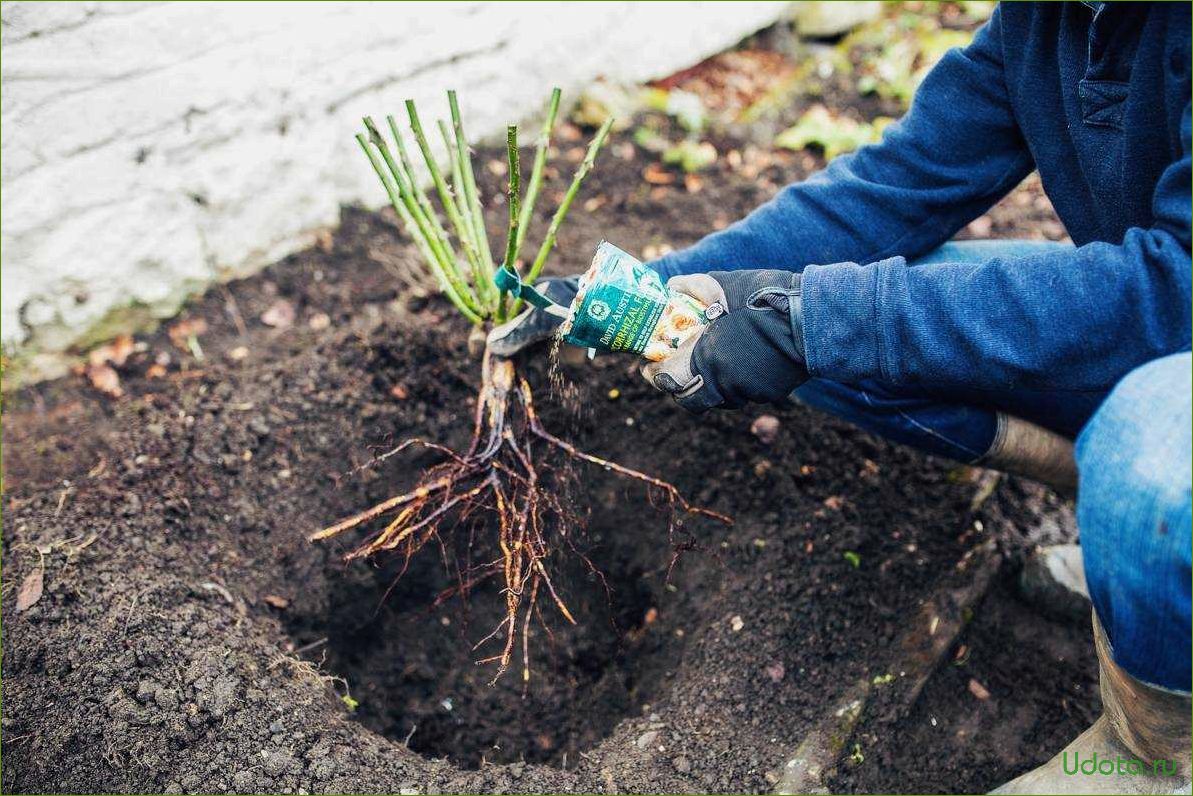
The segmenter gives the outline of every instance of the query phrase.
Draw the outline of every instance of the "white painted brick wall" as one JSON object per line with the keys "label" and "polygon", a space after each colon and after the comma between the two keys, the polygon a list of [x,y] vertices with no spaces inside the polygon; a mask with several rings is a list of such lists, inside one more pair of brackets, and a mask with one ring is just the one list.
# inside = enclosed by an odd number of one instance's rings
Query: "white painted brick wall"
{"label": "white painted brick wall", "polygon": [[499,133],[505,123],[537,114],[550,86],[558,83],[572,99],[590,79],[643,80],[689,65],[775,20],[786,2],[416,3],[3,2],[1,6],[3,58],[0,88],[2,276],[2,335],[6,348],[29,351],[62,351],[113,308],[141,302],[159,315],[171,314],[183,296],[220,278],[249,271],[307,244],[315,231],[336,222],[341,202],[379,206],[385,198],[352,139],[362,115],[401,111],[403,99],[414,97],[431,120],[440,114],[444,88],[458,87],[472,137]]}

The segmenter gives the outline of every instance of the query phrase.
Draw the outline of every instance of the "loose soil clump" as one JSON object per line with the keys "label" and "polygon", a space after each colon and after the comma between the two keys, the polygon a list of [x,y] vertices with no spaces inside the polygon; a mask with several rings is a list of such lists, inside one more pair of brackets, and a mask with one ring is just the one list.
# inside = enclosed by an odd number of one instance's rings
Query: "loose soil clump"
{"label": "loose soil clump", "polygon": [[[401,439],[417,435],[465,447],[478,383],[465,325],[444,301],[399,290],[388,270],[415,257],[387,215],[348,209],[336,234],[250,279],[212,290],[185,311],[206,322],[201,361],[175,347],[164,329],[119,370],[125,397],[108,399],[74,378],[33,387],[9,398],[5,413],[3,787],[8,792],[768,791],[790,752],[848,684],[887,674],[895,640],[918,604],[965,576],[955,566],[976,546],[994,538],[1008,562],[943,667],[912,706],[872,704],[860,720],[861,763],[844,747],[831,786],[841,790],[983,791],[1051,754],[1084,727],[1098,708],[1088,628],[1057,625],[1021,605],[1010,586],[1016,559],[1036,538],[1073,536],[1071,512],[1059,498],[1011,479],[976,509],[971,475],[805,408],[717,413],[696,422],[642,382],[630,360],[607,356],[567,374],[578,408],[550,399],[545,353],[521,369],[538,390],[544,423],[587,451],[672,480],[693,502],[733,516],[737,524],[690,523],[699,545],[672,568],[666,516],[652,509],[644,487],[595,469],[575,471],[576,505],[591,506],[576,542],[607,582],[577,559],[555,581],[580,623],[531,631],[532,682],[507,677],[495,685],[470,648],[501,618],[495,584],[479,584],[463,605],[429,598],[456,581],[451,559],[424,555],[395,583],[397,562],[347,566],[340,559],[360,538],[309,546],[304,534],[410,487],[433,459],[414,450],[347,478],[343,474]],[[558,273],[580,272],[601,237],[632,251],[691,242],[729,216],[739,216],[818,164],[780,153],[752,179],[720,165],[698,193],[642,184],[645,154],[616,137],[559,240]],[[1024,234],[1051,215],[1033,183],[991,213],[994,234]],[[45,585],[40,600],[17,612],[17,587],[39,568]],[[293,326],[268,326],[258,319],[280,300],[296,310]],[[763,412],[780,424],[764,443],[749,428]],[[549,173],[544,192],[563,190],[563,178]],[[482,192],[502,190],[483,169]],[[978,700],[971,678],[989,692]]]}

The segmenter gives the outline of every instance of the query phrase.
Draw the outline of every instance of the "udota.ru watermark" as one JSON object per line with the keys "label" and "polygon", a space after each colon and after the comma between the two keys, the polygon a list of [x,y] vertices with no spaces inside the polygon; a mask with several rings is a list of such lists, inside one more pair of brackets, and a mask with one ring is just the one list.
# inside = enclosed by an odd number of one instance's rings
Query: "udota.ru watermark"
{"label": "udota.ru watermark", "polygon": [[1062,756],[1062,765],[1064,773],[1068,775],[1075,775],[1079,773],[1086,775],[1128,775],[1135,776],[1144,775],[1174,777],[1177,773],[1176,761],[1159,758],[1149,762],[1133,757],[1100,757],[1095,753],[1083,760],[1080,753],[1074,752],[1071,759],[1069,751],[1063,751]]}

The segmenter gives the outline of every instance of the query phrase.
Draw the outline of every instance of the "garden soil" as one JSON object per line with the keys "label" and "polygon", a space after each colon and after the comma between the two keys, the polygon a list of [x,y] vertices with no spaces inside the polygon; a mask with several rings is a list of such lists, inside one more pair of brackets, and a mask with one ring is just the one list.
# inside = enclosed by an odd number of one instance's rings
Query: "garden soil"
{"label": "garden soil", "polygon": [[[431,547],[397,580],[401,561],[341,562],[357,536],[310,545],[306,533],[409,488],[434,455],[413,452],[349,475],[375,453],[411,435],[461,446],[469,434],[480,368],[467,349],[467,328],[444,301],[402,286],[391,272],[413,267],[415,253],[388,214],[346,208],[340,228],[254,277],[210,290],[180,316],[192,326],[152,334],[119,370],[123,396],[103,396],[79,376],[31,387],[7,397],[4,416],[3,781],[4,792],[768,792],[795,746],[852,682],[899,674],[895,640],[925,599],[966,579],[957,566],[972,549],[993,538],[1006,562],[921,697],[909,704],[877,694],[829,779],[835,790],[983,792],[1053,754],[1097,714],[1096,671],[1088,625],[1057,624],[1022,602],[1013,585],[1018,562],[1034,542],[1074,536],[1071,507],[1038,487],[1007,478],[975,509],[980,473],[885,442],[808,408],[756,409],[691,418],[642,382],[631,359],[608,356],[563,369],[564,388],[552,388],[544,354],[523,361],[547,427],[591,452],[670,479],[692,500],[735,517],[733,526],[689,518],[682,529],[697,543],[674,563],[666,516],[640,486],[586,465],[559,472],[583,518],[568,534],[604,579],[573,557],[558,557],[556,580],[579,623],[572,627],[547,605],[531,629],[529,681],[516,666],[496,684],[472,647],[501,619],[496,589],[480,585],[463,601],[434,599],[454,582],[453,562]],[[648,157],[625,139],[613,140],[562,231],[554,272],[580,272],[603,237],[636,254],[687,243],[739,216],[821,163],[808,154],[742,155],[688,187],[643,182]],[[989,235],[1038,235],[1056,219],[1033,181],[985,217]],[[544,215],[565,186],[576,144],[566,144],[545,189]],[[500,195],[500,152],[482,152],[482,191]],[[754,419],[772,411],[781,425],[769,443],[750,433]]]}

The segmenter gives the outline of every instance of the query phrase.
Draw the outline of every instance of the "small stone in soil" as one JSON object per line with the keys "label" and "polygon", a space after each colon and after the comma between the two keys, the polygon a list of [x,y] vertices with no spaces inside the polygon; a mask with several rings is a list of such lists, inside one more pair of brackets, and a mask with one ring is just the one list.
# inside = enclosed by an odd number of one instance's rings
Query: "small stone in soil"
{"label": "small stone in soil", "polygon": [[765,671],[767,675],[774,683],[778,683],[782,681],[785,675],[785,668],[783,662],[775,662],[766,667]]}
{"label": "small stone in soil", "polygon": [[766,414],[760,416],[753,421],[750,429],[752,434],[764,445],[770,445],[775,441],[781,427],[780,421],[773,415]]}
{"label": "small stone in soil", "polygon": [[263,753],[263,769],[269,776],[276,777],[280,776],[284,774],[296,765],[296,761],[294,757],[287,752],[275,751]]}
{"label": "small stone in soil", "polygon": [[979,682],[975,679],[971,678],[968,683],[968,690],[977,699],[984,701],[989,699],[991,695],[989,691]]}
{"label": "small stone in soil", "polygon": [[294,323],[296,316],[296,311],[293,304],[283,299],[278,299],[260,317],[261,322],[270,327],[281,329],[288,328]]}

